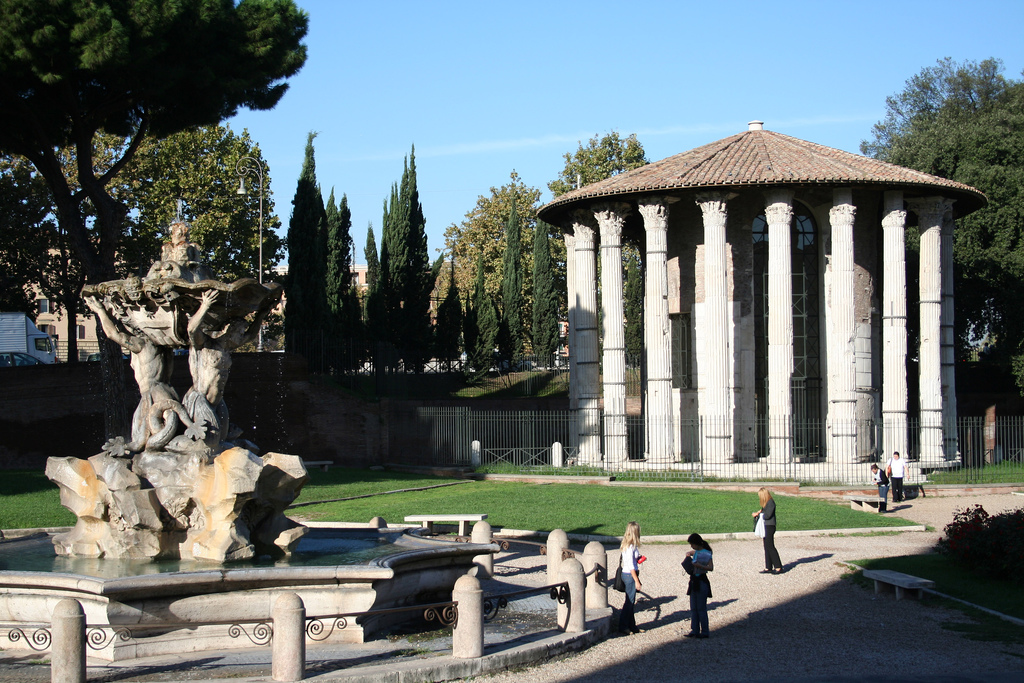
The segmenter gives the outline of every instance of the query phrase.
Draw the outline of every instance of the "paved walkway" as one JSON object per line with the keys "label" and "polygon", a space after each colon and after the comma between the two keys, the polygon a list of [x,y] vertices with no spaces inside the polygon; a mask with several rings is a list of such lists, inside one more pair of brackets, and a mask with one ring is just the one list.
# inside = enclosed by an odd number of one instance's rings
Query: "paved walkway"
{"label": "paved walkway", "polygon": [[[758,539],[716,541],[710,639],[696,642],[680,637],[690,615],[679,565],[686,548],[678,544],[646,543],[642,596],[638,605],[638,621],[646,632],[636,636],[610,638],[573,655],[564,635],[555,633],[550,599],[539,596],[516,602],[487,628],[487,652],[508,657],[524,656],[531,650],[569,653],[564,658],[530,667],[529,681],[634,681],[685,680],[689,683],[732,681],[870,681],[950,683],[975,680],[996,683],[1024,681],[1024,634],[1018,644],[977,642],[949,628],[967,626],[969,621],[959,611],[875,594],[842,578],[850,572],[840,561],[929,551],[955,509],[978,501],[990,512],[1022,506],[1022,498],[1005,495],[916,500],[896,508],[895,514],[930,526],[935,530],[858,535],[785,535],[785,498],[779,497],[780,534],[776,539],[787,571],[779,576],[760,575],[761,551]],[[452,665],[450,631],[408,636],[402,635],[358,645],[308,647],[307,680],[396,681],[429,680]],[[257,649],[160,658],[112,665],[90,660],[89,681],[270,681],[270,647]],[[545,559],[532,550],[498,555],[497,578],[513,585],[543,585]],[[0,683],[50,681],[49,668],[34,655],[9,650],[0,653]],[[491,683],[521,681],[522,670],[488,677]],[[612,593],[613,605],[621,605],[621,594]]]}

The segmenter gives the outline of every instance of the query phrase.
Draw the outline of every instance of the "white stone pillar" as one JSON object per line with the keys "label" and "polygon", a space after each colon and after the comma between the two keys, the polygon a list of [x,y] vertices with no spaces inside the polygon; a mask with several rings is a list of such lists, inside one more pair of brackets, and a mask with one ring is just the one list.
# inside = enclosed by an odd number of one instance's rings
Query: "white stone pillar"
{"label": "white stone pillar", "polygon": [[953,260],[953,238],[954,224],[952,212],[952,203],[947,203],[943,218],[941,232],[942,286],[941,335],[941,368],[943,409],[944,459],[949,460],[956,459],[958,450],[956,385],[955,372],[954,287]]}
{"label": "white stone pillar", "polygon": [[733,348],[730,330],[726,225],[727,218],[726,197],[723,193],[702,193],[695,199],[703,214],[704,232],[704,331],[706,338],[704,344],[704,357],[699,365],[700,373],[700,401],[699,410],[702,422],[702,456],[720,464],[729,461],[733,455],[733,405],[731,391],[730,361]]}
{"label": "white stone pillar", "polygon": [[920,233],[920,330],[919,363],[920,447],[919,457],[922,462],[937,462],[943,460],[942,448],[943,444],[942,426],[943,408],[941,364],[942,263],[941,250],[941,237],[943,217],[951,202],[940,197],[931,197],[911,201],[910,206],[917,213]]}
{"label": "white stone pillar", "polygon": [[626,416],[626,383],[624,294],[623,281],[621,234],[629,206],[623,203],[603,203],[594,207],[594,215],[599,225],[601,240],[601,276],[602,310],[604,425],[604,461],[607,468],[620,468],[628,459]]}
{"label": "white stone pillar", "polygon": [[583,211],[578,211],[574,225],[575,245],[576,321],[577,352],[575,365],[578,377],[578,430],[579,464],[600,465],[602,461],[601,450],[601,431],[599,341],[598,337],[596,267],[594,233],[593,227],[582,221],[590,222],[594,219]]}
{"label": "white stone pillar", "polygon": [[567,320],[567,335],[566,342],[568,349],[569,392],[570,410],[578,410],[578,375],[575,365],[577,353],[576,314],[578,303],[577,299],[578,295],[575,279],[575,236],[569,232],[565,232],[563,236],[566,249]]}
{"label": "white stone pillar", "polygon": [[834,463],[851,463],[856,461],[856,353],[854,251],[853,232],[856,210],[852,202],[852,189],[840,187],[833,192],[833,207],[830,211],[832,269],[830,313],[832,324],[828,326],[829,342],[829,426],[830,442],[829,459]]}
{"label": "white stone pillar", "polygon": [[778,463],[788,462],[792,455],[792,404],[791,381],[794,367],[791,229],[793,191],[777,190],[767,194],[765,213],[768,231],[768,416],[769,462]]}
{"label": "white stone pillar", "polygon": [[670,197],[656,197],[640,200],[639,211],[643,217],[646,236],[644,320],[644,339],[647,373],[645,409],[646,455],[648,461],[664,464],[675,460],[674,423],[672,400],[671,335],[668,300],[667,229]]}
{"label": "white stone pillar", "polygon": [[907,409],[908,397],[906,368],[907,350],[907,309],[906,286],[905,235],[906,212],[903,208],[903,193],[899,191],[889,191],[884,194],[883,237],[883,306],[882,317],[883,351],[882,388],[883,454],[888,457],[895,451],[899,451],[904,458],[907,454]]}

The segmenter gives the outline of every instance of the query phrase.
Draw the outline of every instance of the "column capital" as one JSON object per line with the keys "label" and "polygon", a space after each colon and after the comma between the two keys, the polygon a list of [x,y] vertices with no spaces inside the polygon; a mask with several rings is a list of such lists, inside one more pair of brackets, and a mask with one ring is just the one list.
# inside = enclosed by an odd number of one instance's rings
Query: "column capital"
{"label": "column capital", "polygon": [[628,204],[620,202],[603,202],[593,206],[593,214],[599,226],[602,243],[617,242],[621,240],[622,229],[630,209]]}
{"label": "column capital", "polygon": [[847,225],[852,226],[854,222],[856,213],[856,208],[853,204],[847,203],[836,203],[829,212],[830,223],[834,226],[839,225]]}
{"label": "column capital", "polygon": [[882,225],[884,229],[903,228],[905,227],[907,212],[901,208],[888,211],[882,218]]}
{"label": "column capital", "polygon": [[645,230],[663,230],[667,229],[667,225],[669,213],[669,205],[677,201],[677,198],[671,197],[648,197],[638,201],[638,208],[639,212],[643,218]]}
{"label": "column capital", "polygon": [[717,192],[701,192],[696,195],[695,201],[707,218],[709,212],[719,212],[724,215],[726,211],[726,202],[737,195],[735,193]]}
{"label": "column capital", "polygon": [[577,222],[573,224],[573,230],[575,241],[578,245],[589,243],[590,247],[593,247],[595,232],[593,227],[581,222]]}
{"label": "column capital", "polygon": [[907,201],[908,207],[918,215],[919,226],[924,227],[937,226],[941,224],[944,214],[952,209],[952,200],[939,196],[912,199]]}
{"label": "column capital", "polygon": [[765,216],[766,222],[770,225],[779,223],[789,225],[792,219],[793,213],[791,201],[792,193],[789,193],[791,198],[773,197],[770,194],[767,198],[768,202],[765,208]]}

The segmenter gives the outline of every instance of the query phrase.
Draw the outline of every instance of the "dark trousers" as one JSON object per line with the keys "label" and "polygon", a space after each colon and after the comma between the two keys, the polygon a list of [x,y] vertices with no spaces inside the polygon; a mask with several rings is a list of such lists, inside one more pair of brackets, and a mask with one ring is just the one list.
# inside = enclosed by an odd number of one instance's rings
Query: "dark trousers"
{"label": "dark trousers", "polygon": [[904,499],[903,482],[903,478],[891,477],[892,490],[893,494],[893,502],[902,502]]}
{"label": "dark trousers", "polygon": [[636,584],[631,574],[624,571],[622,577],[626,587],[623,606],[620,612],[619,621],[619,631],[636,631],[637,627],[635,619]]}
{"label": "dark trousers", "polygon": [[691,583],[690,594],[691,624],[691,632],[700,635],[706,636],[709,632],[709,624],[707,603],[710,591],[710,584],[702,580]]}
{"label": "dark trousers", "polygon": [[763,540],[765,559],[765,568],[768,570],[778,569],[782,570],[783,566],[774,542],[774,537],[776,530],[776,525],[765,525],[765,536]]}

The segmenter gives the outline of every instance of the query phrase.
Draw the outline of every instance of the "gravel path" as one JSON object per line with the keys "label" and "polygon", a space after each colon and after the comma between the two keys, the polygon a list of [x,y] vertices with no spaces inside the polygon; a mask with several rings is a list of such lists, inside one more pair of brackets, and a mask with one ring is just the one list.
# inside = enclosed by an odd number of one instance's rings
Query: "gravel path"
{"label": "gravel path", "polygon": [[[925,552],[932,548],[956,509],[978,502],[990,513],[1024,506],[1024,497],[1008,495],[916,499],[898,506],[894,514],[932,526],[936,531],[864,536],[777,536],[775,541],[787,570],[781,575],[762,575],[763,555],[760,539],[712,542],[716,568],[712,576],[713,596],[709,603],[711,637],[705,641],[682,638],[689,625],[689,607],[680,565],[686,549],[685,545],[644,544],[645,563],[641,577],[643,584],[636,620],[645,633],[609,639],[577,655],[530,668],[527,672],[510,672],[484,678],[492,683],[586,681],[604,682],[684,680],[688,682],[831,680],[849,677],[867,680],[968,680],[1003,673],[1001,680],[1024,681],[1024,645],[972,641],[942,627],[943,623],[967,621],[960,612],[907,599],[897,603],[891,594],[876,595],[841,577],[850,571],[841,561]],[[785,497],[777,497],[781,530],[785,531]],[[613,606],[621,606],[622,594],[612,592]],[[896,657],[886,654],[893,642],[898,644]]]}

